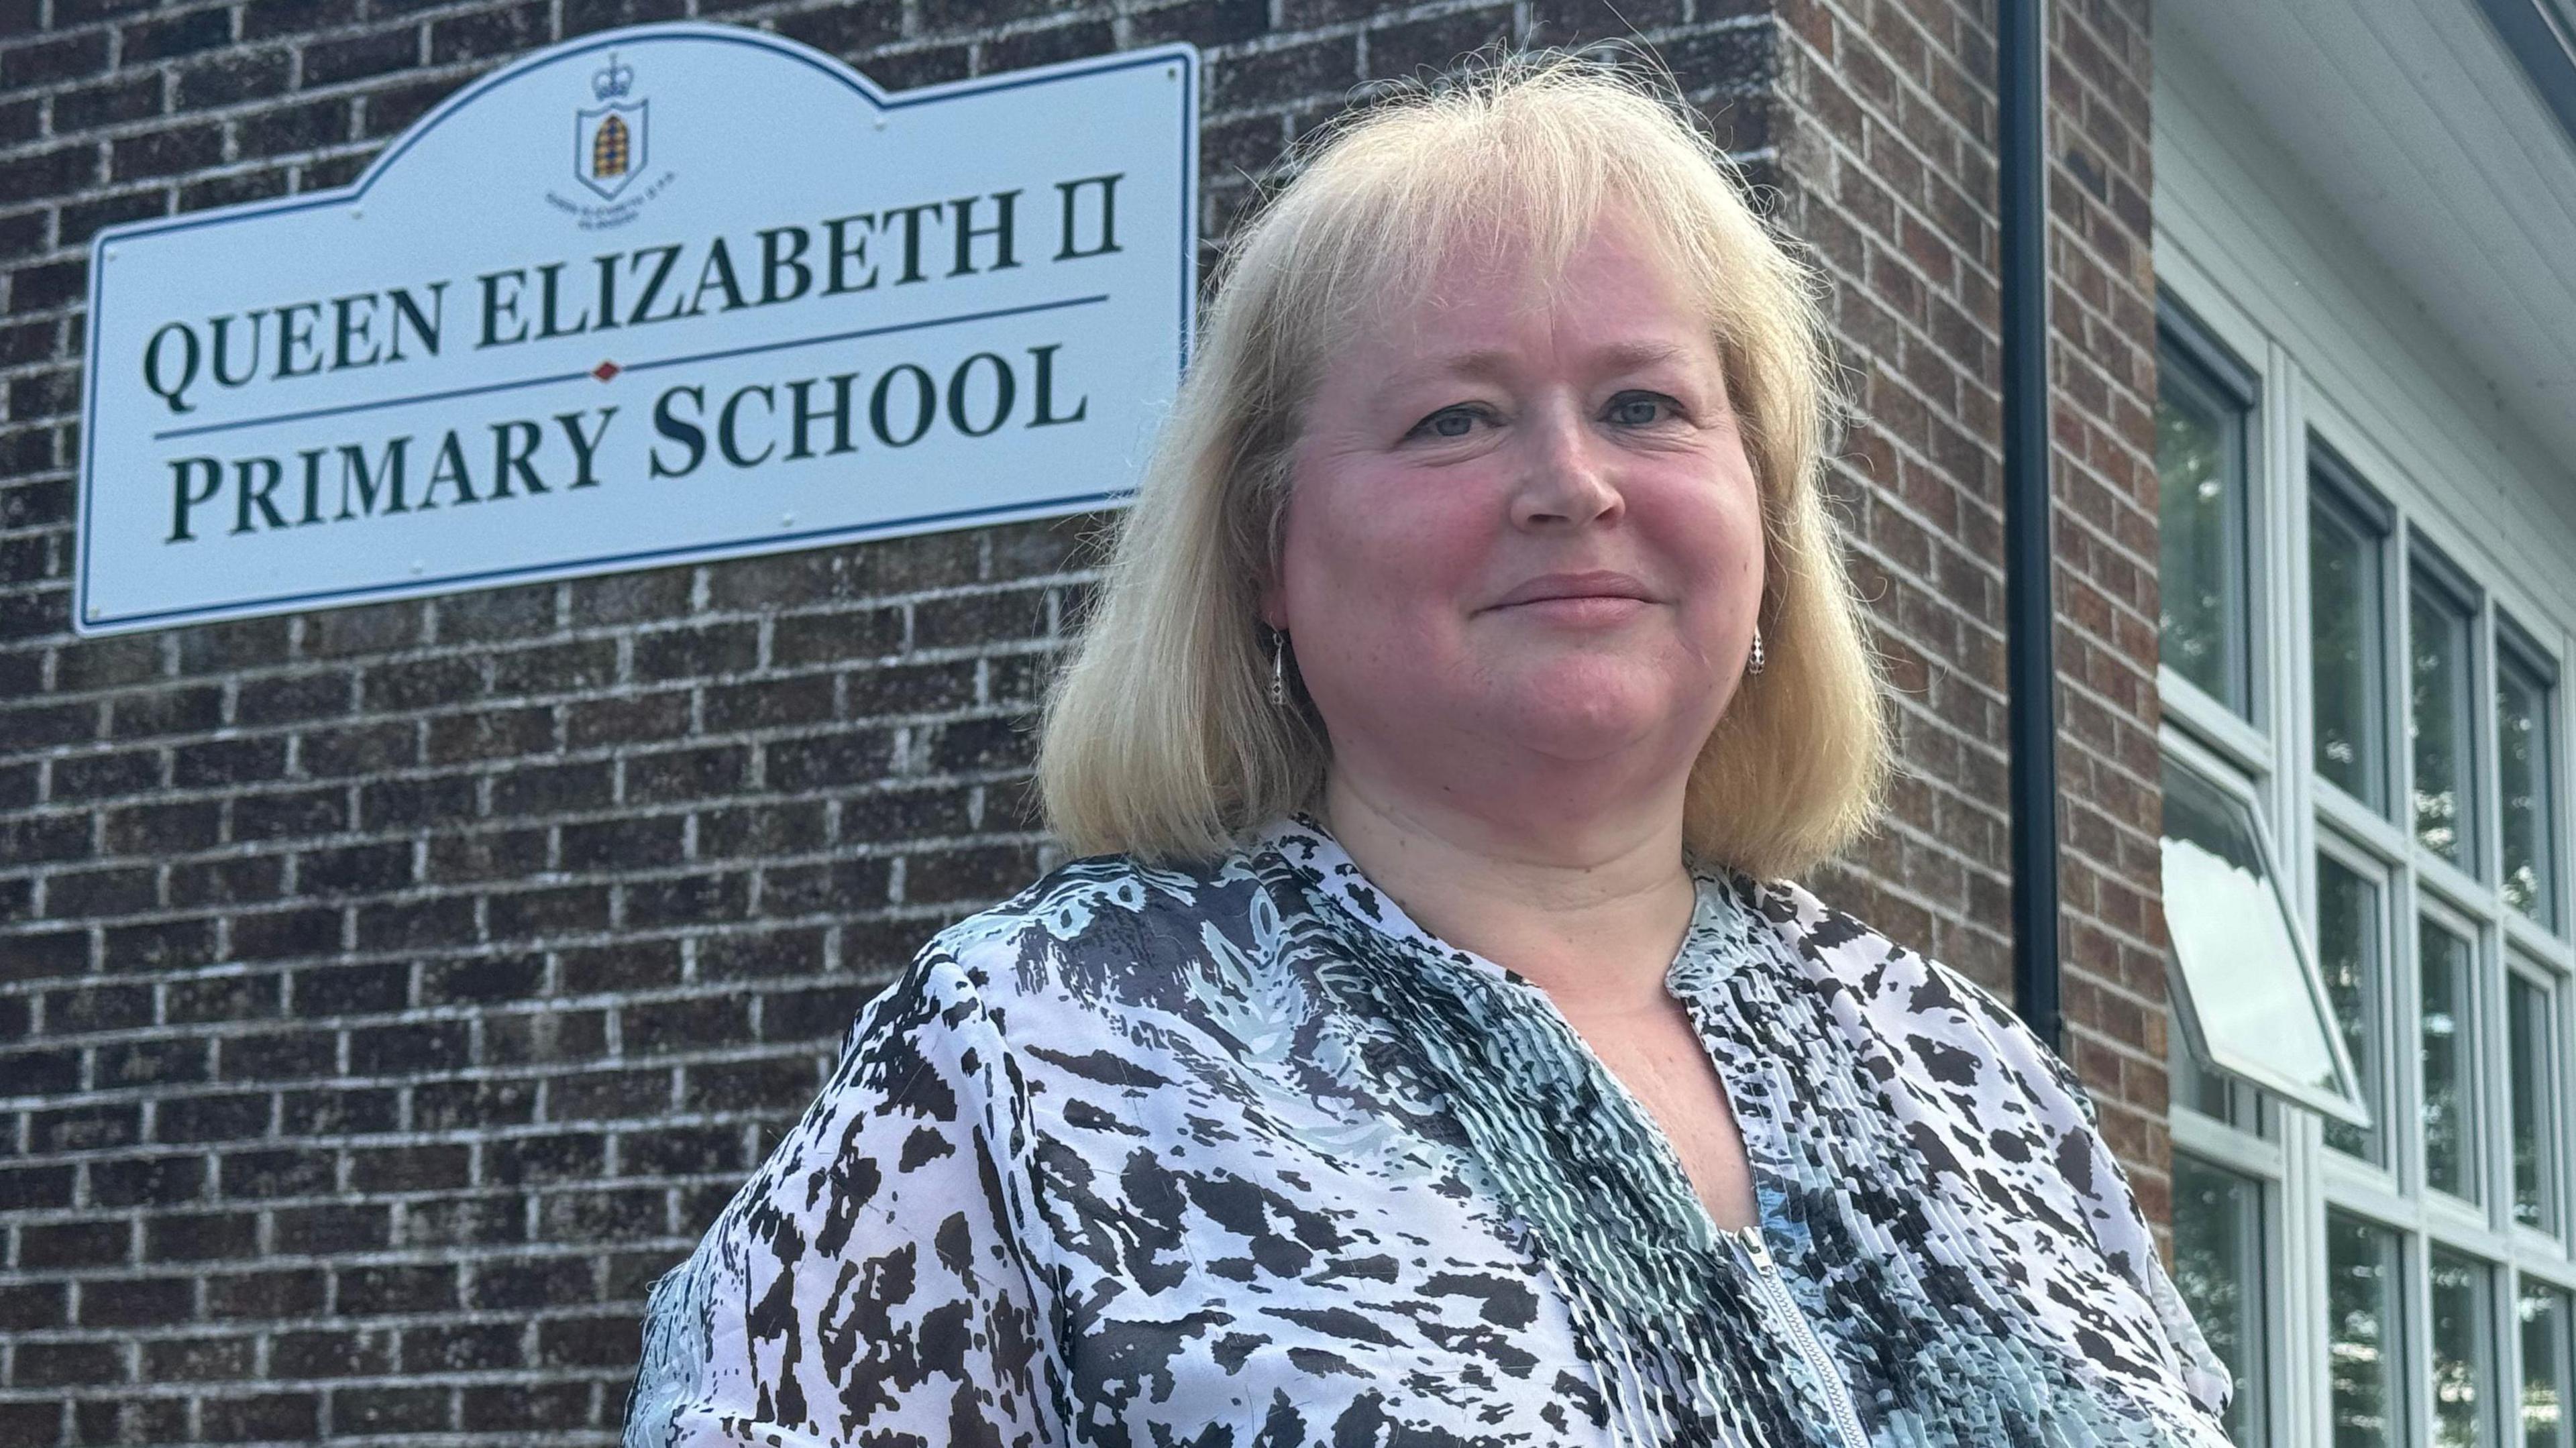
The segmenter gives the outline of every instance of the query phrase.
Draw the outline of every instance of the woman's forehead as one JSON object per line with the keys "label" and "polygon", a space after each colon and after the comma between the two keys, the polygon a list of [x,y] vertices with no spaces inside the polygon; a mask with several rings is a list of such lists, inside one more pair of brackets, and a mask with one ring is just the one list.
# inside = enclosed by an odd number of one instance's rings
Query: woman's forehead
{"label": "woman's forehead", "polygon": [[1336,230],[1354,229],[1339,266],[1341,301],[1356,318],[1382,318],[1401,308],[1484,303],[1497,294],[1510,295],[1526,308],[1546,305],[1566,269],[1584,254],[1607,255],[1618,269],[1652,276],[1664,291],[1679,295],[1695,291],[1683,243],[1672,224],[1658,224],[1647,210],[1612,195],[1579,212],[1554,212],[1537,197],[1515,206],[1507,196],[1454,200],[1431,216],[1347,216]]}
{"label": "woman's forehead", "polygon": [[1656,223],[1648,209],[1617,195],[1602,195],[1578,212],[1549,204],[1557,198],[1498,194],[1454,206],[1416,230],[1399,218],[1387,217],[1382,231],[1391,256],[1399,256],[1411,265],[1392,268],[1454,283],[1482,284],[1560,269],[1579,251],[1604,246],[1615,248],[1631,262],[1673,272],[1679,254],[1672,225]]}
{"label": "woman's forehead", "polygon": [[1697,361],[1714,350],[1710,317],[1691,286],[1651,247],[1602,236],[1549,268],[1546,258],[1525,250],[1518,255],[1472,257],[1435,269],[1417,289],[1388,285],[1351,310],[1335,354],[1366,353],[1382,369],[1408,381],[1428,377],[1490,378],[1508,370],[1534,345],[1574,352],[1581,361],[1601,368]]}

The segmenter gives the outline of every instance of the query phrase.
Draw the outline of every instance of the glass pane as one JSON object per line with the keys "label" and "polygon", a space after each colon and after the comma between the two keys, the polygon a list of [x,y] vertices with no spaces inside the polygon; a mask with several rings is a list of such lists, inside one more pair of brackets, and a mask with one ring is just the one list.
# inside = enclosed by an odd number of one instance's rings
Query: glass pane
{"label": "glass pane", "polygon": [[[2208,1066],[2187,1043],[2187,1031],[2176,1014],[2169,1013],[2168,1047],[2169,1099],[2175,1108],[2186,1108],[2231,1125],[2239,1125],[2237,1095],[2230,1078]],[[2169,955],[2169,970],[2174,967]],[[2169,991],[2169,997],[2179,994]]]}
{"label": "glass pane", "polygon": [[2327,1215],[2332,1448],[2401,1448],[2406,1401],[2403,1389],[2399,1256],[2396,1235],[2330,1209]]}
{"label": "glass pane", "polygon": [[[2377,1116],[2384,1078],[2377,1025],[2383,997],[2380,957],[2380,910],[2378,885],[2327,855],[2318,855],[2317,946],[2321,973],[2347,1055],[2359,1076],[2362,1098]],[[2329,1118],[2324,1124],[2325,1141],[2337,1149],[2369,1161],[2385,1163],[2385,1133]]]}
{"label": "glass pane", "polygon": [[2484,1263],[2436,1246],[2431,1255],[2433,1442],[2437,1448],[2478,1448],[2487,1441],[2479,1399],[2492,1363],[2488,1310],[2491,1273]]}
{"label": "glass pane", "polygon": [[2157,413],[2160,526],[2161,657],[2181,675],[2240,714],[2247,713],[2243,501],[2244,413],[2170,349],[2160,355]]}
{"label": "glass pane", "polygon": [[2259,846],[2250,809],[2205,779],[2169,761],[2164,772],[2162,878],[2169,939],[2187,1023],[2211,1064],[2329,1114],[2355,1113],[2359,1096],[2336,1056],[2325,992],[2296,937],[2285,901]]}
{"label": "glass pane", "polygon": [[2330,503],[2320,500],[2311,509],[2310,562],[2313,687],[2315,703],[2315,764],[2318,774],[2373,808],[2384,808],[2385,762],[2381,752],[2381,704],[2382,654],[2378,572],[2379,540]]}
{"label": "glass pane", "polygon": [[2565,1409],[2568,1399],[2570,1363],[2570,1310],[2568,1293],[2525,1281],[2518,1303],[2522,1360],[2522,1384],[2520,1408],[2522,1448],[2574,1448]]}
{"label": "glass pane", "polygon": [[2473,1202],[2479,1197],[2475,1155],[2474,1084],[2469,1075],[2469,1034],[2474,1020],[2469,993],[2474,985],[2470,943],[2428,920],[2422,923],[2419,936],[2419,971],[2421,983],[2421,1037],[2424,1084],[2423,1121],[2426,1177],[2429,1184]]}
{"label": "glass pane", "polygon": [[2553,1234],[2559,1226],[2555,1186],[2557,1115],[2553,1083],[2557,1076],[2550,992],[2517,974],[2508,980],[2508,1015],[2515,1221]]}
{"label": "glass pane", "polygon": [[2469,616],[2419,571],[2410,590],[2411,667],[2409,728],[2414,775],[2412,796],[2415,833],[2420,843],[2444,859],[2474,873],[2477,865],[2470,845],[2475,827],[2471,779]]}
{"label": "glass pane", "polygon": [[2260,1357],[2264,1340],[2261,1313],[2264,1297],[2261,1250],[2260,1185],[2254,1181],[2178,1153],[2173,1158],[2175,1283],[2214,1352],[2227,1366],[2236,1386],[2228,1423],[2231,1440],[2242,1448],[2260,1443],[2265,1421]]}
{"label": "glass pane", "polygon": [[2547,689],[2537,674],[2499,651],[2497,719],[2500,783],[2499,809],[2502,841],[2502,891],[2507,902],[2544,926],[2554,925],[2554,831]]}

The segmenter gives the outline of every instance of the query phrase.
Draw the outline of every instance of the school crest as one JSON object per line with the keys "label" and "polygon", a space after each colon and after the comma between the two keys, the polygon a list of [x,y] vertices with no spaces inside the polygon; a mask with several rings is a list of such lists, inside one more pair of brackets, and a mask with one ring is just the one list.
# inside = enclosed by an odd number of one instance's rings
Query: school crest
{"label": "school crest", "polygon": [[633,68],[618,64],[613,53],[608,65],[592,77],[594,98],[606,103],[596,108],[577,109],[574,166],[576,177],[604,200],[614,200],[647,164],[648,101],[642,97],[627,99],[635,81]]}

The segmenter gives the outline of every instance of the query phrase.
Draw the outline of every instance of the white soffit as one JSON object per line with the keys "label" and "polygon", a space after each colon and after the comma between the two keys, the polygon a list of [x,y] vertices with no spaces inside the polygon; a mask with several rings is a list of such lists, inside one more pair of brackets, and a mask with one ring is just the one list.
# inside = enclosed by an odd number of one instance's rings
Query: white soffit
{"label": "white soffit", "polygon": [[2295,162],[2440,326],[2503,402],[2568,471],[2576,471],[2576,147],[2472,0],[2159,0],[2161,19],[2181,25]]}

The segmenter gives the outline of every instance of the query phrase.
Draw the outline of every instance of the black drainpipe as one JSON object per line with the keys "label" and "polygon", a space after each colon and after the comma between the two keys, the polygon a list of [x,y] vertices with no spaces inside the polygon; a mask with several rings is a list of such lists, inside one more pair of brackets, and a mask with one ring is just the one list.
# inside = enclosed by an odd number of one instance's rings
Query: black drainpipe
{"label": "black drainpipe", "polygon": [[2045,78],[2046,41],[2042,0],[1999,0],[1998,51],[2000,254],[2012,897],[2016,1008],[2027,1025],[2053,1048],[2060,1044],[2059,886],[2057,846],[2051,517],[2047,345]]}

